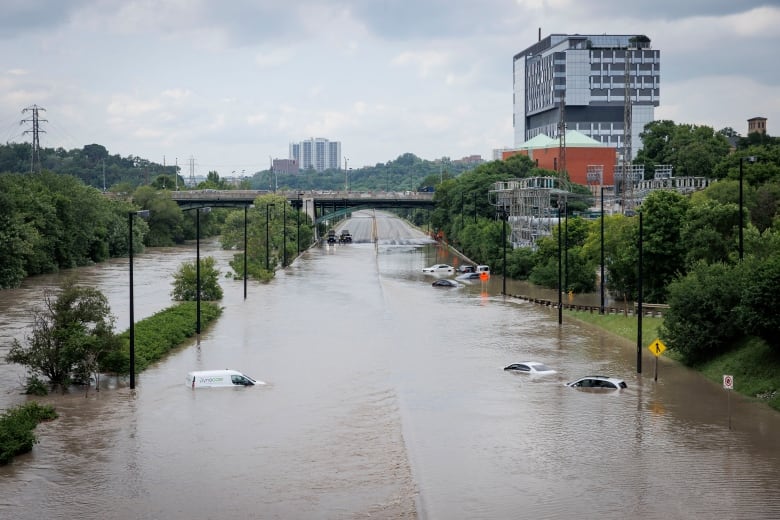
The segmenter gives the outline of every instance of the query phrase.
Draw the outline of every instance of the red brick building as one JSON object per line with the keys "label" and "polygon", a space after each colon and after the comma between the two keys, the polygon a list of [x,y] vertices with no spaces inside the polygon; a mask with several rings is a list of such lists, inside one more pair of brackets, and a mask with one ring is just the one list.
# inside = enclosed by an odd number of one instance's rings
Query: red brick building
{"label": "red brick building", "polygon": [[[584,186],[588,185],[588,167],[600,166],[603,173],[602,185],[613,185],[615,164],[618,160],[617,151],[615,147],[597,141],[577,131],[567,131],[566,136],[566,167],[571,181]],[[555,171],[559,169],[560,148],[558,139],[553,139],[541,133],[516,149],[502,152],[503,161],[513,155],[522,154],[527,156],[536,163],[537,167]]]}

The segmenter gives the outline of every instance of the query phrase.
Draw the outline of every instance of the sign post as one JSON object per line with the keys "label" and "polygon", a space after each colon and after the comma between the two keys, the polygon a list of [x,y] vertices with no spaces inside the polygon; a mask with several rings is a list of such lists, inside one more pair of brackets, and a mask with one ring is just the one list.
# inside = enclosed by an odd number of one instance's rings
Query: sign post
{"label": "sign post", "polygon": [[728,418],[728,422],[729,430],[731,430],[730,400],[730,394],[734,384],[734,379],[732,375],[723,375],[723,386],[727,391],[727,402]]}
{"label": "sign post", "polygon": [[666,349],[666,347],[662,341],[657,338],[647,347],[650,351],[655,357],[655,368],[654,381],[657,381],[658,377],[658,359],[663,353]]}

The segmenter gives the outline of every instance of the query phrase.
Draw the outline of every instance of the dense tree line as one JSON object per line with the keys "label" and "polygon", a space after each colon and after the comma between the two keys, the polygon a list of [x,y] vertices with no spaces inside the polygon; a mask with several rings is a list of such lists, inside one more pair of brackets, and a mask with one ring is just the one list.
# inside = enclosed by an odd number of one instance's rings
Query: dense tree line
{"label": "dense tree line", "polygon": [[265,190],[333,190],[368,191],[417,191],[424,187],[440,183],[444,179],[450,179],[475,168],[476,164],[453,161],[446,157],[436,161],[424,160],[411,153],[406,153],[391,161],[345,171],[340,169],[317,172],[313,169],[303,170],[296,174],[283,174],[267,171],[256,173],[250,181],[251,188]]}
{"label": "dense tree line", "polygon": [[[130,192],[138,186],[148,184],[159,175],[169,175],[171,180],[169,188],[174,185],[174,175],[178,174],[176,165],[163,165],[135,156],[122,157],[118,155],[111,155],[104,146],[97,144],[89,144],[80,149],[66,150],[62,148],[40,148],[40,165],[32,162],[32,151],[30,143],[10,143],[0,146],[0,172],[21,173],[36,173],[44,170],[71,176],[81,180],[84,184],[104,191],[113,188],[119,191]],[[180,177],[179,184],[184,185]]]}
{"label": "dense tree line", "polygon": [[[25,277],[103,261],[110,257],[127,255],[128,250],[128,212],[138,208],[129,202],[109,200],[96,189],[88,187],[74,177],[45,172],[38,174],[0,174],[0,241],[4,244],[0,251],[0,288],[16,287]],[[134,230],[137,247],[141,249],[146,229],[142,221]]]}

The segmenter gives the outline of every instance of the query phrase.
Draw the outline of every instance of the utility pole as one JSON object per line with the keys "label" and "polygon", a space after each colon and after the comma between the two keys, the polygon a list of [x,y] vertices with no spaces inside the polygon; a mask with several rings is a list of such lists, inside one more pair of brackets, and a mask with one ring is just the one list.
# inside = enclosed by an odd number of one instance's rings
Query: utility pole
{"label": "utility pole", "polygon": [[627,209],[633,209],[633,187],[632,148],[632,104],[631,99],[632,95],[631,84],[631,54],[632,52],[630,44],[626,49],[624,63],[625,67],[624,86],[624,118],[623,151],[622,169],[623,179],[622,194],[623,202],[622,207],[624,215]]}
{"label": "utility pole", "polygon": [[194,188],[196,184],[195,179],[195,160],[193,156],[190,156],[189,161],[189,171],[190,187]]}
{"label": "utility pole", "polygon": [[565,84],[564,89],[561,93],[559,113],[559,121],[558,125],[559,137],[559,152],[558,169],[559,188],[563,190],[564,181],[564,177],[566,170],[566,127],[565,104]]}
{"label": "utility pole", "polygon": [[33,137],[31,153],[31,173],[35,172],[35,165],[37,161],[37,171],[41,172],[40,149],[39,133],[46,131],[40,129],[40,122],[49,122],[44,119],[40,119],[39,114],[40,111],[45,111],[45,109],[34,104],[32,106],[22,109],[23,114],[29,112],[33,113],[31,119],[25,119],[21,120],[20,124],[28,123],[32,123],[32,129],[23,131],[23,135],[26,134],[31,133]]}

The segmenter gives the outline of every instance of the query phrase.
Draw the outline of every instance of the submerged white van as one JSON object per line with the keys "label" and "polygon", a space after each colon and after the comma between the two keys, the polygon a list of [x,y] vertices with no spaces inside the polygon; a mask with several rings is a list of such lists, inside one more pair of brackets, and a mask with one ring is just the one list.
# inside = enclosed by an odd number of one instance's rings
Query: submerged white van
{"label": "submerged white van", "polygon": [[187,373],[186,384],[193,389],[197,388],[218,387],[230,387],[260,385],[264,385],[266,383],[254,379],[236,370],[225,369],[223,370],[191,371]]}

